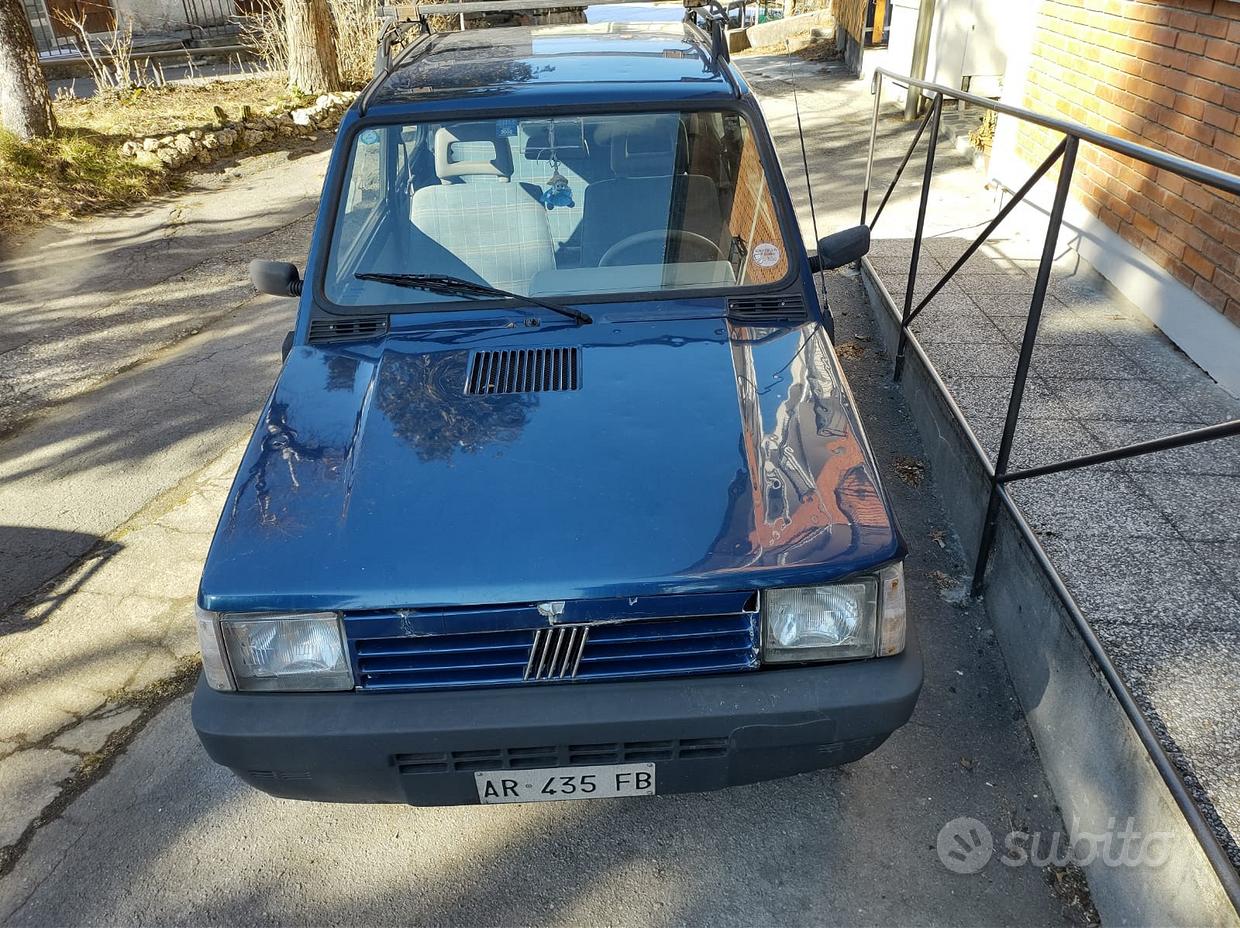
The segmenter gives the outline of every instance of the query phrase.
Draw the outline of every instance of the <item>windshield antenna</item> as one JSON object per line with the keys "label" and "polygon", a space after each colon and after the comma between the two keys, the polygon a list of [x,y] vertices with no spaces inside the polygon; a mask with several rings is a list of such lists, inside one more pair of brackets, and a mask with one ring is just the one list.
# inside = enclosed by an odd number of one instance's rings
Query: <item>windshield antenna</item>
{"label": "windshield antenna", "polygon": [[[808,201],[811,218],[811,224],[815,245],[816,252],[821,257],[818,247],[819,237],[818,233],[809,167],[795,82],[793,80],[789,80],[792,91],[799,140],[805,178],[807,186]],[[819,276],[824,300],[826,291],[825,274],[821,267],[821,261],[819,261]]]}

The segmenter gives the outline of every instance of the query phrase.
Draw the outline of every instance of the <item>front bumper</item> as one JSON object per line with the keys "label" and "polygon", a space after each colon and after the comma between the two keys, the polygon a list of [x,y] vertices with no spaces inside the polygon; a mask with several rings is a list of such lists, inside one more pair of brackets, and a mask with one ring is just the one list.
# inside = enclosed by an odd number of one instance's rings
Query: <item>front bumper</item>
{"label": "front bumper", "polygon": [[875,749],[910,717],[922,682],[922,659],[912,632],[905,652],[900,656],[845,663],[771,669],[723,676],[408,693],[220,693],[199,682],[193,701],[193,723],[209,755],[248,783],[275,796],[308,800],[443,805],[478,803],[474,771],[649,761],[657,763],[658,793],[704,791],[796,774],[853,761]]}

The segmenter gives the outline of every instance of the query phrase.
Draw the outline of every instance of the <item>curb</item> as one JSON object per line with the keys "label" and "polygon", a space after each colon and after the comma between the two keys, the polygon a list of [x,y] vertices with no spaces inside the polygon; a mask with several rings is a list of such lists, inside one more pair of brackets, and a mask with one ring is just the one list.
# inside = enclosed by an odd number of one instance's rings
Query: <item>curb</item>
{"label": "curb", "polygon": [[[1240,919],[1204,851],[1136,733],[1011,515],[1002,509],[988,576],[985,604],[1048,779],[1053,788],[1071,838],[1113,833],[1125,823],[1141,835],[1165,835],[1168,853],[1163,865],[1105,865],[1101,860],[1083,865],[1097,909],[1107,924],[1191,924],[1240,925]],[[933,471],[953,478],[939,481],[945,507],[966,550],[976,547],[989,492],[989,480],[919,352],[909,350],[901,388],[920,433],[940,438],[925,444]],[[898,309],[867,259],[863,259],[861,276],[884,347],[893,356],[899,332]]]}

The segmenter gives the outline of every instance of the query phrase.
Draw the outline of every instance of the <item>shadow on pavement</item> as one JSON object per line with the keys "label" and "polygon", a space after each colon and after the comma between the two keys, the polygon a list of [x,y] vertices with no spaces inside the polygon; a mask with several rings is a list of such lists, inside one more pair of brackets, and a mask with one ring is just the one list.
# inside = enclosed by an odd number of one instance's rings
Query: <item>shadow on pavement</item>
{"label": "shadow on pavement", "polygon": [[5,563],[5,578],[0,583],[0,636],[22,632],[43,623],[123,546],[116,543],[105,549],[86,572],[75,578],[71,586],[47,594],[37,593],[25,604],[21,618],[3,614],[28,590],[43,583],[42,571],[23,571],[22,567],[29,559],[45,561],[49,558],[71,557],[76,560],[98,546],[103,539],[89,533],[0,524],[0,560]]}

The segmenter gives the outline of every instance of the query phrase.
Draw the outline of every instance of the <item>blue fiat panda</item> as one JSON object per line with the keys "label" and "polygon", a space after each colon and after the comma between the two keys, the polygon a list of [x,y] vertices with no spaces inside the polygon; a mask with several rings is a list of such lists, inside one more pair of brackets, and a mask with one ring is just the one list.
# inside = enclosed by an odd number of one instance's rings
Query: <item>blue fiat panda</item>
{"label": "blue fiat panda", "polygon": [[850,762],[875,749],[910,716],[922,682],[922,662],[906,614],[902,541],[832,347],[830,315],[817,299],[812,272],[857,260],[869,244],[864,228],[831,235],[808,257],[766,125],[744,78],[728,60],[718,13],[691,9],[684,22],[489,29],[420,36],[385,65],[342,122],[325,183],[304,282],[294,266],[256,261],[250,270],[259,291],[300,297],[284,363],[227,499],[201,579],[196,615],[204,663],[192,720],[209,756],[257,788],[284,798],[425,805],[587,799],[711,790]]}

